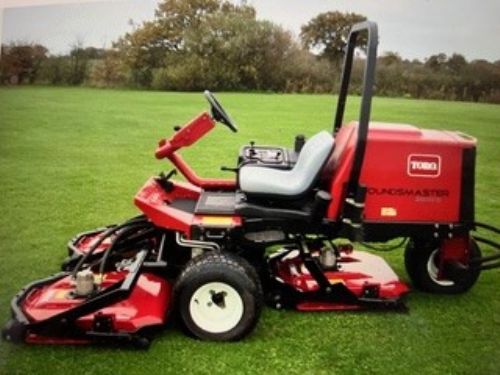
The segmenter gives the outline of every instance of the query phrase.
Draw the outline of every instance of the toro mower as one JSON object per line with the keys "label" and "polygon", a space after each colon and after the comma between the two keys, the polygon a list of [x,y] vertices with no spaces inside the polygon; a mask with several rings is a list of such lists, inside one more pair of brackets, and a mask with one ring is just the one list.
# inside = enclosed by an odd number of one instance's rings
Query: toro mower
{"label": "toro mower", "polygon": [[[211,179],[199,177],[182,158],[180,151],[198,141],[220,123],[236,133],[237,126],[211,92],[204,92],[212,111],[200,115],[176,130],[172,137],[159,142],[155,158],[169,160],[176,168],[171,172],[150,178],[135,196],[135,203],[143,214],[123,223],[80,234],[68,243],[69,256],[62,266],[63,272],[27,285],[11,300],[12,317],[3,330],[3,338],[14,342],[74,344],[117,340],[147,347],[154,332],[164,325],[173,311],[190,335],[203,340],[230,341],[244,338],[255,327],[264,302],[277,309],[290,308],[302,311],[323,311],[404,308],[403,300],[409,289],[382,258],[370,252],[354,250],[352,243],[384,242],[406,237],[405,266],[414,287],[427,292],[453,294],[465,292],[475,284],[482,270],[500,266],[500,255],[482,256],[477,241],[499,249],[499,244],[471,234],[479,226],[497,233],[499,229],[474,222],[474,194],[476,139],[464,133],[421,129],[408,125],[369,123],[378,39],[376,23],[365,22],[353,26],[348,40],[335,119],[332,132],[322,131],[306,140],[298,135],[292,148],[250,144],[241,148],[235,168],[223,167],[233,178]],[[368,33],[359,121],[342,125],[357,39],[361,33]],[[185,182],[172,180],[177,169],[186,178]]]}

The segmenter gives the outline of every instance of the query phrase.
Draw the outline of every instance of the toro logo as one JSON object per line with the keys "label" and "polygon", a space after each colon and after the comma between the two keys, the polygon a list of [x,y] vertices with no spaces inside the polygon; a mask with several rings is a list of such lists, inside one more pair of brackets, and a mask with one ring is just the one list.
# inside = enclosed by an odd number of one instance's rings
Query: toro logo
{"label": "toro logo", "polygon": [[407,172],[409,176],[418,177],[427,177],[434,178],[440,176],[441,164],[441,157],[437,155],[423,154],[410,154],[408,157],[408,161]]}

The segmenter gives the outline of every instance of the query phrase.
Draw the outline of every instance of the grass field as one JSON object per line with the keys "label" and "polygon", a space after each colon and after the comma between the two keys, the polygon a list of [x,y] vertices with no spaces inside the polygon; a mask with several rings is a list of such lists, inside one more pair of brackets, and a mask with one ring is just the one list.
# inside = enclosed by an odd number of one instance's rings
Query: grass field
{"label": "grass field", "polygon": [[[121,221],[137,213],[131,198],[147,178],[171,166],[154,159],[153,153],[158,139],[171,134],[172,125],[186,122],[207,107],[202,94],[193,94],[53,88],[2,88],[0,96],[0,325],[8,319],[10,298],[26,283],[56,272],[66,253],[65,244],[75,233],[101,225]],[[500,271],[494,270],[482,274],[476,286],[467,294],[460,296],[439,296],[413,292],[408,298],[409,314],[383,313],[302,313],[265,309],[255,332],[243,342],[228,344],[206,343],[187,338],[175,327],[166,329],[146,352],[104,347],[20,346],[0,342],[0,374],[61,374],[255,373],[396,374],[500,374]],[[220,100],[239,124],[240,132],[236,134],[221,126],[184,155],[203,176],[223,176],[218,167],[234,165],[239,146],[252,139],[259,143],[291,145],[294,135],[300,132],[310,135],[330,126],[334,104],[332,96],[232,94],[220,94]],[[417,124],[422,127],[459,130],[479,138],[476,196],[478,220],[499,224],[500,215],[500,106],[397,99],[375,99],[372,120]],[[385,256],[400,276],[406,280],[401,250]],[[356,118],[358,101],[353,99],[345,120]]]}

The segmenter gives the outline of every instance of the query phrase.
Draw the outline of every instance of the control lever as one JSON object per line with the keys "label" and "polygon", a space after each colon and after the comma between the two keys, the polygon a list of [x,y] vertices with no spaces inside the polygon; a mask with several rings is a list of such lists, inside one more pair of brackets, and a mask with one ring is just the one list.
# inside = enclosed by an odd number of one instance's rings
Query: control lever
{"label": "control lever", "polygon": [[166,180],[168,181],[170,178],[177,174],[177,170],[175,169],[173,169],[165,176],[162,171],[162,173],[160,173],[160,177],[161,177]]}
{"label": "control lever", "polygon": [[255,143],[254,141],[250,141],[249,156],[252,157],[253,157],[258,154],[257,153],[255,150]]}
{"label": "control lever", "polygon": [[295,153],[299,154],[303,147],[305,143],[305,136],[301,134],[300,134],[295,137],[294,149]]}
{"label": "control lever", "polygon": [[170,192],[172,191],[174,186],[172,182],[170,180],[173,176],[177,174],[177,170],[173,168],[166,176],[162,171],[159,176],[156,180],[162,187],[166,192]]}

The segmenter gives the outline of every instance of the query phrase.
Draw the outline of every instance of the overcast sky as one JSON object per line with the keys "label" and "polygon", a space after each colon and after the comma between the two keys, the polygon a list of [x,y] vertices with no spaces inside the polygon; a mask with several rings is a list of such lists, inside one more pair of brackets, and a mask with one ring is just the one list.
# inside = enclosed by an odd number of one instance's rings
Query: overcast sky
{"label": "overcast sky", "polygon": [[[256,8],[258,18],[272,20],[299,35],[300,26],[319,13],[334,10],[351,11],[365,15],[370,19],[378,22],[380,31],[380,51],[396,51],[406,58],[423,58],[439,52],[450,54],[454,52],[462,53],[469,59],[485,58],[492,61],[500,59],[500,0],[248,0],[247,2]],[[3,32],[3,42],[8,43],[12,41],[33,41],[47,46],[52,53],[64,53],[79,39],[86,46],[109,47],[112,41],[130,29],[129,20],[133,19],[136,23],[153,18],[157,0],[116,0],[108,2],[30,7],[26,8],[9,8],[4,11]]]}

